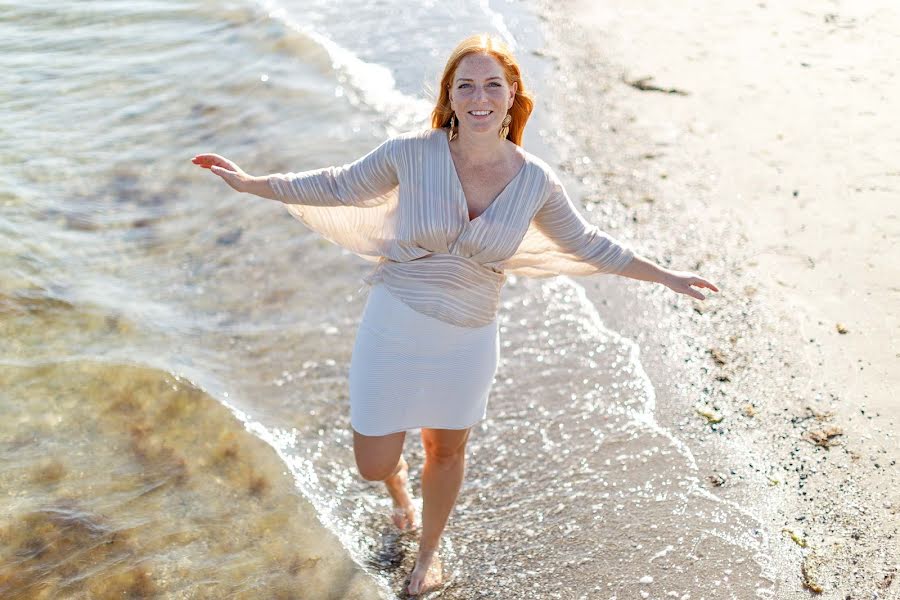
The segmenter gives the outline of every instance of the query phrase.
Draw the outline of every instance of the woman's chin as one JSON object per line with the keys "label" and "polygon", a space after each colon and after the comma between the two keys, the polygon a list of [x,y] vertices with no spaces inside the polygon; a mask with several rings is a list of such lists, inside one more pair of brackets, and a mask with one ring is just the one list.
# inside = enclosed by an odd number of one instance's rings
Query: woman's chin
{"label": "woman's chin", "polygon": [[467,123],[468,127],[467,128],[473,133],[477,134],[487,132],[493,130],[499,130],[499,125],[496,124],[490,121],[470,121]]}

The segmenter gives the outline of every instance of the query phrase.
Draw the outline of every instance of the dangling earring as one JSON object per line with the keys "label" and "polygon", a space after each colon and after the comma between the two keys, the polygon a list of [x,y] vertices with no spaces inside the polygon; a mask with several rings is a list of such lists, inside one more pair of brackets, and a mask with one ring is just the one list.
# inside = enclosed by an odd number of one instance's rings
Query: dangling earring
{"label": "dangling earring", "polygon": [[507,138],[509,127],[508,127],[511,122],[511,116],[508,112],[503,120],[502,126],[499,131],[499,138],[503,139]]}
{"label": "dangling earring", "polygon": [[456,124],[455,113],[452,113],[450,123],[450,128],[448,132],[448,140],[451,141],[457,136],[456,130],[455,132]]}

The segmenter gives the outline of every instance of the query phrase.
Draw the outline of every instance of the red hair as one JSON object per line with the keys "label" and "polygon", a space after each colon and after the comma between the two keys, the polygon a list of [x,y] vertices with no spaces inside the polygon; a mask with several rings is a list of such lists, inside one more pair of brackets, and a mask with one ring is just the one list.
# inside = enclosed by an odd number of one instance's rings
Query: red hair
{"label": "red hair", "polygon": [[525,125],[534,107],[533,98],[523,85],[520,68],[510,50],[504,42],[488,34],[475,34],[461,41],[451,53],[443,72],[435,107],[432,112],[432,128],[448,128],[453,112],[450,105],[449,88],[458,65],[464,57],[473,54],[482,54],[491,56],[499,62],[503,69],[508,86],[517,83],[517,88],[512,106],[509,111],[511,118],[507,138],[521,147]]}

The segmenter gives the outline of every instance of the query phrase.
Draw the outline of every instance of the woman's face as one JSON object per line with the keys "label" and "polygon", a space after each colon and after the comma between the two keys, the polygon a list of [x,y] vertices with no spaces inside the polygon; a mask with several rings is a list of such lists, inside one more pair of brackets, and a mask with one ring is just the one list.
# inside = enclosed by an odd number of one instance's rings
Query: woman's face
{"label": "woman's face", "polygon": [[[516,81],[510,87],[505,78],[503,68],[493,56],[482,54],[471,54],[464,57],[459,63],[450,85],[450,95],[451,107],[455,113],[459,122],[459,127],[477,134],[491,132],[497,134],[508,111],[512,106],[517,87]],[[488,111],[486,116],[472,113],[482,113]]]}

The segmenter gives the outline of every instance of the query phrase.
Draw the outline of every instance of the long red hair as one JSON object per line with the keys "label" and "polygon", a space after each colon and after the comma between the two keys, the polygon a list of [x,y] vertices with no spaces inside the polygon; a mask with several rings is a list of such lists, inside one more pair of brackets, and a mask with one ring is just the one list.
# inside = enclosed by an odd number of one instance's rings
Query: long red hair
{"label": "long red hair", "polygon": [[451,53],[442,74],[435,107],[432,112],[432,128],[449,128],[452,111],[450,106],[449,89],[454,74],[460,62],[465,56],[478,53],[493,56],[503,68],[507,83],[511,86],[514,82],[518,85],[512,106],[509,111],[511,118],[507,138],[521,147],[524,128],[534,108],[533,96],[526,90],[522,80],[520,68],[511,51],[503,41],[488,34],[476,34],[463,39]]}

